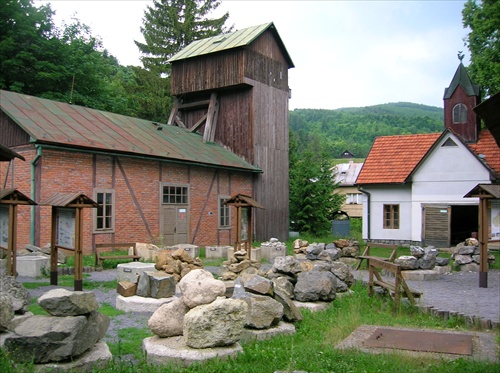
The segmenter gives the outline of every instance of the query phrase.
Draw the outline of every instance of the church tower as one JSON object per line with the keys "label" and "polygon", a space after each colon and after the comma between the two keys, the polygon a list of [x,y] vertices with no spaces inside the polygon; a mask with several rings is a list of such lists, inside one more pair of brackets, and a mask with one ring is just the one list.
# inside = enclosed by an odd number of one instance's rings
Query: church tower
{"label": "church tower", "polygon": [[473,84],[461,61],[451,82],[449,87],[445,89],[444,98],[444,125],[446,129],[448,128],[463,139],[466,142],[477,142],[480,129],[480,122],[472,108],[476,107],[480,102],[479,86]]}

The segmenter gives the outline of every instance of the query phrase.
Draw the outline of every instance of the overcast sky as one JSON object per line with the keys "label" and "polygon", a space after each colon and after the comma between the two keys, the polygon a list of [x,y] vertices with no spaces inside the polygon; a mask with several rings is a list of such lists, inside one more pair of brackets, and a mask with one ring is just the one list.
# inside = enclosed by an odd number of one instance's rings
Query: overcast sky
{"label": "overcast sky", "polygon": [[[289,85],[292,90],[290,109],[303,108],[334,109],[344,107],[357,107],[402,101],[442,107],[444,89],[448,86],[459,63],[457,56],[458,50],[465,53],[464,65],[468,65],[469,55],[463,40],[468,31],[463,28],[461,13],[465,0],[425,1],[305,1],[223,0],[215,16],[229,10],[230,16],[228,24],[240,29],[270,22],[274,23],[295,65],[289,72]],[[139,52],[133,40],[143,41],[140,28],[146,6],[152,4],[152,0],[55,0],[49,1],[35,0],[36,6],[49,2],[56,13],[54,19],[57,26],[70,21],[73,15],[92,29],[92,34],[101,38],[106,49],[119,60],[120,64],[141,66]]]}

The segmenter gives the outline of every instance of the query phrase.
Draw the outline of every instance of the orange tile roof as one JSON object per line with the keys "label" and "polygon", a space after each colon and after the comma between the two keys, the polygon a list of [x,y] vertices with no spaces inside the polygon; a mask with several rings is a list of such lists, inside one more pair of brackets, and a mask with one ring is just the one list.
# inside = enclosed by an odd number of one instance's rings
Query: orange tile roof
{"label": "orange tile roof", "polygon": [[356,184],[377,184],[400,183],[405,182],[414,169],[441,135],[441,133],[435,133],[433,134],[423,134],[392,136],[385,136],[376,138],[374,142],[367,158],[356,181]]}
{"label": "orange tile roof", "polygon": [[473,144],[467,144],[476,156],[484,155],[484,158],[480,157],[494,172],[500,175],[500,148],[497,144],[493,136],[489,130],[484,130],[480,132],[478,142]]}

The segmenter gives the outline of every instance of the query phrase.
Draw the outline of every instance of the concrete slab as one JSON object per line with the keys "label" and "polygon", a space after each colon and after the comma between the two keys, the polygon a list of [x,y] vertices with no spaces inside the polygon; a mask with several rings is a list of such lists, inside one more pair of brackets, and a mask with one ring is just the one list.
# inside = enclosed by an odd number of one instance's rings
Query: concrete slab
{"label": "concrete slab", "polygon": [[274,337],[280,335],[291,335],[295,334],[296,330],[294,324],[280,321],[278,325],[274,327],[267,329],[263,329],[259,330],[255,329],[249,329],[245,328],[241,340],[243,341],[258,340],[256,341],[266,340]]}
{"label": "concrete slab", "polygon": [[447,266],[435,266],[433,270],[440,274],[444,274],[451,273],[451,266],[449,265],[445,265]]}
{"label": "concrete slab", "polygon": [[32,277],[40,277],[44,274],[49,272],[50,268],[50,258],[43,256],[17,256],[16,261],[16,271],[19,276]]}
{"label": "concrete slab", "polygon": [[262,258],[272,261],[277,257],[284,256],[286,256],[287,252],[286,251],[286,246],[261,245],[260,249],[261,251]]}
{"label": "concrete slab", "polygon": [[132,262],[119,264],[118,263],[116,272],[117,274],[117,281],[120,282],[125,281],[133,283],[137,283],[140,275],[146,271],[156,271],[155,267],[155,263]]}
{"label": "concrete slab", "polygon": [[120,295],[117,295],[116,302],[116,309],[121,310],[125,312],[148,312],[152,313],[156,311],[161,305],[172,301],[177,297],[163,298],[158,298],[160,299],[138,296],[136,295],[128,297],[124,297]]}
{"label": "concrete slab", "polygon": [[421,270],[406,270],[400,272],[405,280],[419,281],[434,280],[438,280],[441,275],[436,271],[434,270],[425,270],[419,269]]}
{"label": "concrete slab", "polygon": [[205,253],[206,259],[226,259],[227,257],[227,253],[229,248],[232,248],[229,246],[206,246],[205,249]]}
{"label": "concrete slab", "polygon": [[99,371],[107,366],[112,359],[112,355],[109,348],[105,342],[98,342],[94,347],[80,356],[75,358],[71,361],[67,362],[58,362],[43,364],[33,364],[34,371],[39,373],[71,372],[88,372]]}
{"label": "concrete slab", "polygon": [[470,263],[468,264],[456,266],[458,267],[456,268],[463,272],[479,272],[480,267],[479,264],[475,263]]}
{"label": "concrete slab", "polygon": [[294,303],[297,308],[308,309],[312,311],[312,312],[325,310],[329,307],[331,306],[332,302],[301,302],[294,300]]}
{"label": "concrete slab", "polygon": [[235,356],[243,350],[240,344],[236,343],[230,346],[204,349],[196,349],[188,347],[185,343],[183,336],[165,338],[161,338],[157,336],[153,336],[143,340],[143,350],[146,356],[146,360],[148,364],[161,365],[169,363],[186,367],[194,363],[199,363],[216,358],[223,359]]}
{"label": "concrete slab", "polygon": [[[371,353],[398,353],[404,355],[416,357],[427,358],[446,359],[451,360],[461,358],[466,359],[481,360],[498,361],[497,352],[497,348],[495,338],[495,333],[471,332],[446,331],[429,329],[429,331],[450,334],[468,334],[472,335],[473,339],[472,355],[465,355],[404,350],[396,349],[367,347],[364,343],[379,327],[375,325],[362,325],[355,330],[350,336],[334,347],[341,350],[358,349],[364,352]],[[388,329],[405,330],[414,330],[416,329],[404,328],[383,327]],[[424,329],[418,329],[419,332]]]}

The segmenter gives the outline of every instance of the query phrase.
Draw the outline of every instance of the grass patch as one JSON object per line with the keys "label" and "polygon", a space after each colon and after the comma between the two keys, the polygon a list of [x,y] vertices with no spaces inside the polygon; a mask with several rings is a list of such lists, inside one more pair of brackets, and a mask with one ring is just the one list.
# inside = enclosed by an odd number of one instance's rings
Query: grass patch
{"label": "grass patch", "polygon": [[113,356],[119,357],[125,355],[132,355],[139,360],[143,359],[142,342],[144,338],[150,337],[153,335],[149,329],[146,327],[142,329],[132,328],[124,328],[118,331],[118,342],[114,343],[107,343]]}
{"label": "grass patch", "polygon": [[125,312],[117,309],[108,303],[106,303],[104,302],[98,310],[101,313],[111,318],[116,316],[125,314]]}

